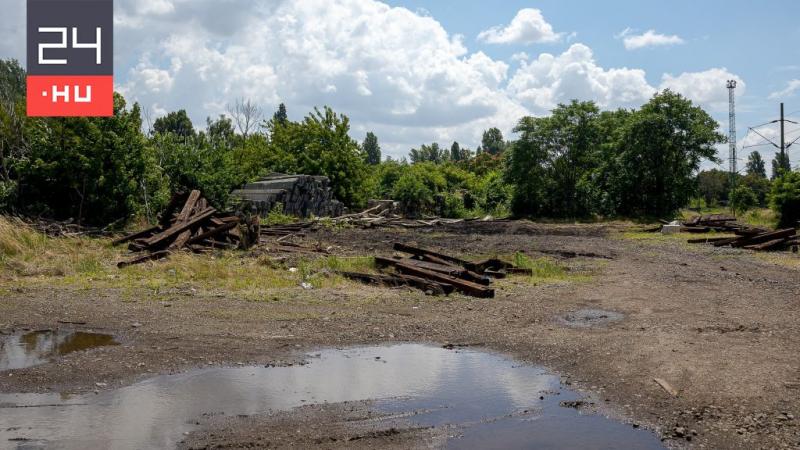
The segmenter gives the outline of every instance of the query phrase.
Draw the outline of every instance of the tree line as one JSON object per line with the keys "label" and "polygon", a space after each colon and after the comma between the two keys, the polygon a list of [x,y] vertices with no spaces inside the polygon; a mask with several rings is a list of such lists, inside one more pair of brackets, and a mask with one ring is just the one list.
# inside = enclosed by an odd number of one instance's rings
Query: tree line
{"label": "tree line", "polygon": [[[362,143],[351,138],[349,118],[326,107],[309,112],[301,121],[291,121],[283,103],[267,117],[260,106],[242,98],[231,103],[225,115],[207,119],[204,129],[198,131],[185,110],[171,112],[151,122],[150,115],[137,104],[129,105],[121,95],[115,93],[113,118],[30,118],[25,116],[25,72],[15,60],[0,60],[0,211],[61,219],[70,218],[89,224],[125,223],[136,218],[154,219],[175,191],[199,188],[216,207],[227,207],[231,191],[254,179],[275,172],[329,176],[336,197],[352,208],[363,207],[370,198],[395,198],[410,214],[435,214],[454,217],[484,214],[563,218],[617,217],[666,217],[690,203],[690,198],[707,195],[705,179],[716,180],[715,175],[697,174],[702,159],[715,160],[715,146],[725,141],[715,121],[704,111],[676,93],[663,91],[637,110],[601,111],[594,102],[574,102],[556,107],[548,117],[522,117],[514,130],[519,139],[507,141],[497,127],[484,131],[480,145],[474,151],[455,142],[448,147],[434,142],[410,149],[407,159],[383,158],[378,137],[370,131]],[[752,185],[759,203],[778,199],[773,181],[769,187]],[[787,198],[791,204],[795,174],[776,168],[777,179],[788,180]],[[708,201],[728,201],[716,190]]]}

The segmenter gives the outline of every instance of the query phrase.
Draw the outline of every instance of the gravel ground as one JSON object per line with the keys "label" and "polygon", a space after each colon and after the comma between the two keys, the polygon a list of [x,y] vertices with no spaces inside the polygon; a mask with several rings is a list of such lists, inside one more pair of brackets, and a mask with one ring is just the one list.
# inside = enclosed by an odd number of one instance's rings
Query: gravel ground
{"label": "gravel ground", "polygon": [[[498,282],[496,298],[483,300],[456,295],[445,298],[428,297],[417,291],[346,284],[327,289],[276,289],[272,298],[251,302],[232,294],[208,296],[199,294],[187,285],[154,298],[152,291],[16,285],[0,302],[0,331],[65,327],[114,333],[123,345],[70,354],[38,367],[0,372],[0,392],[81,392],[119,387],[160,373],[173,373],[201,367],[243,364],[289,364],[298,362],[303,352],[323,347],[402,342],[467,345],[498,351],[554,370],[573,389],[583,390],[602,404],[605,413],[656,431],[669,446],[708,448],[800,448],[800,270],[775,263],[746,251],[689,245],[677,240],[623,240],[619,225],[555,225],[508,222],[488,226],[480,223],[427,230],[328,230],[309,235],[306,240],[319,241],[341,255],[392,255],[392,242],[415,243],[464,257],[521,252],[554,258],[582,277],[573,281],[534,284],[517,276]],[[422,430],[390,421],[364,423],[371,413],[367,404],[347,404],[315,409],[314,405],[278,415],[208,421],[181,445],[193,448],[224,446],[228,448],[321,445],[338,448],[369,447],[436,447],[442,444],[442,430]],[[663,379],[679,392],[675,398],[653,380]]]}

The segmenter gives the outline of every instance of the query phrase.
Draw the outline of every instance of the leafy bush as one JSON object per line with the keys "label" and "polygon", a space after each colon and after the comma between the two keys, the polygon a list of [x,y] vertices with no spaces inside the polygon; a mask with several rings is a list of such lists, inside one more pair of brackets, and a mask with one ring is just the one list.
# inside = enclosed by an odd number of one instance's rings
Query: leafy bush
{"label": "leafy bush", "polygon": [[740,185],[733,190],[729,195],[730,201],[730,205],[734,212],[739,215],[751,209],[757,205],[758,199],[753,190],[746,186]]}
{"label": "leafy bush", "polygon": [[774,180],[770,196],[770,203],[771,207],[779,216],[779,226],[784,227],[798,227],[798,221],[800,221],[800,172],[783,172],[782,175]]}

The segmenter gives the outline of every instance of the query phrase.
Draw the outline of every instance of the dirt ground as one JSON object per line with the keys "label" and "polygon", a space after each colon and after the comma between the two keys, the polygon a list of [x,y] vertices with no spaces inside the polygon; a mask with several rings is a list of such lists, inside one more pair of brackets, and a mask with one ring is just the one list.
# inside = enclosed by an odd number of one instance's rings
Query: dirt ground
{"label": "dirt ground", "polygon": [[[571,388],[582,390],[603,404],[605,412],[657,432],[669,446],[701,448],[800,448],[800,265],[786,265],[747,251],[686,244],[682,239],[633,239],[623,234],[621,225],[551,225],[514,222],[483,224],[479,222],[424,230],[326,230],[307,236],[343,255],[392,255],[392,242],[414,243],[469,258],[522,251],[531,256],[548,256],[564,264],[575,279],[537,283],[516,276],[499,282],[495,299],[476,299],[455,295],[446,298],[428,297],[418,291],[364,286],[352,283],[324,289],[281,288],[262,301],[245,300],[234,295],[203,295],[187,286],[156,298],[146,288],[134,293],[82,287],[16,286],[0,300],[0,331],[62,327],[109,332],[119,337],[123,345],[70,354],[42,366],[0,373],[0,392],[83,392],[97,389],[96,382],[109,390],[159,373],[174,373],[197,367],[297,362],[304,352],[322,347],[405,342],[465,345],[499,351],[558,372]],[[208,421],[180,445],[186,448],[302,447],[316,445],[332,448],[433,447],[443,445],[442,430],[417,429],[395,421],[372,421],[368,404],[345,404],[322,408],[310,406],[277,415]],[[621,313],[622,319],[596,325],[572,322],[566,317],[585,308]],[[653,380],[663,379],[679,392],[674,398]]]}

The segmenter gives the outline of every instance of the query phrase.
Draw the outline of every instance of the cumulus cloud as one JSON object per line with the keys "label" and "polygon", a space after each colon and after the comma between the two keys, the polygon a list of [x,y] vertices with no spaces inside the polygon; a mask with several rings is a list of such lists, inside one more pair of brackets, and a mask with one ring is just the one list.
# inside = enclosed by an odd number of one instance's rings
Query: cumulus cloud
{"label": "cumulus cloud", "polygon": [[531,62],[522,61],[521,66],[508,83],[508,92],[528,108],[537,112],[545,112],[572,99],[591,100],[606,108],[638,106],[647,101],[657,90],[647,82],[645,72],[639,69],[619,68],[605,69],[597,64],[591,49],[583,44],[574,44],[561,55],[555,56],[546,52]]}
{"label": "cumulus cloud", "polygon": [[624,46],[628,50],[635,50],[647,47],[676,45],[685,43],[685,41],[680,37],[676,35],[667,35],[659,33],[651,29],[642,34],[633,34],[633,30],[632,31],[629,27],[616,36],[618,38],[622,38]]}
{"label": "cumulus cloud", "polygon": [[725,68],[713,68],[702,72],[688,72],[675,76],[668,74],[663,74],[660,89],[670,89],[681,94],[704,107],[715,110],[726,110],[728,106],[728,91],[726,85],[727,80],[737,80],[737,95],[742,96],[746,91],[746,84],[742,78],[730,72]]}
{"label": "cumulus cloud", "polygon": [[540,10],[531,8],[526,8],[518,11],[518,12],[509,24],[505,26],[496,26],[483,31],[479,33],[478,39],[493,44],[528,44],[554,42],[561,40],[563,34],[554,32],[553,28],[544,18]]}
{"label": "cumulus cloud", "polygon": [[793,79],[788,82],[786,87],[782,90],[774,92],[769,95],[769,99],[773,100],[777,100],[782,98],[794,96],[800,89],[800,79]]}
{"label": "cumulus cloud", "polygon": [[[503,92],[508,76],[508,65],[481,52],[469,53],[460,36],[449,34],[435,19],[404,8],[395,8],[373,0],[324,0],[265,2],[232,5],[245,0],[149,0],[149,7],[132,0],[118,0],[118,39],[132,45],[118,50],[117,60],[130,61],[118,89],[133,100],[171,110],[185,107],[196,122],[224,112],[228,99],[245,96],[269,109],[286,102],[291,117],[298,118],[316,106],[329,105],[351,117],[354,138],[372,130],[380,136],[383,147],[396,155],[405,154],[411,146],[435,140],[477,143],[484,127],[499,126],[509,132],[517,118],[529,112]],[[223,14],[218,3],[225,3],[224,9],[249,11],[248,15]]]}

